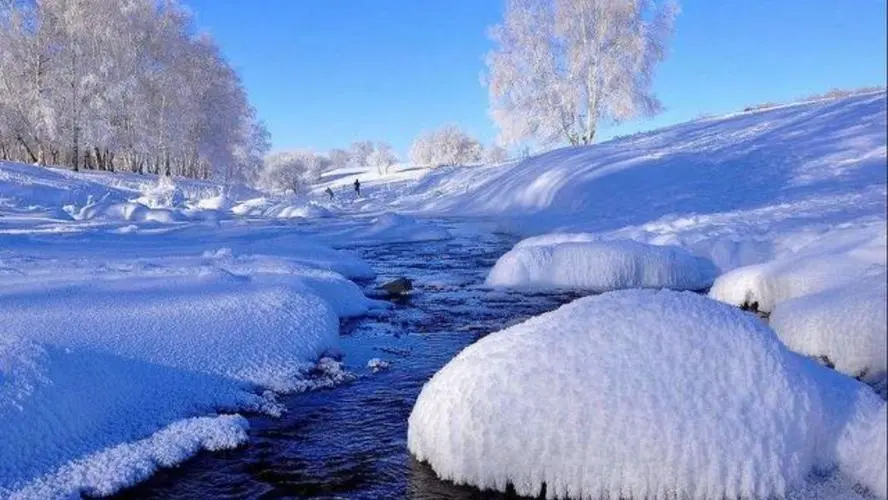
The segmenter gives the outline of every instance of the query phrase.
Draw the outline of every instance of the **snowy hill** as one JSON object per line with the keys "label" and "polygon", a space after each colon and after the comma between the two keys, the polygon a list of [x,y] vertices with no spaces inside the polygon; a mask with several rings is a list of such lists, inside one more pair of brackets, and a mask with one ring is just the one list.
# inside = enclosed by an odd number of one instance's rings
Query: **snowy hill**
{"label": "snowy hill", "polygon": [[[500,259],[488,277],[489,286],[576,288],[596,292],[639,287],[702,290],[718,301],[755,308],[773,317],[768,334],[794,352],[828,360],[837,370],[885,391],[886,161],[886,93],[882,92],[818,101],[695,121],[586,147],[560,149],[522,161],[489,166],[428,168],[395,167],[387,174],[361,169],[330,171],[309,195],[282,197],[204,182],[115,173],[79,172],[0,162],[0,314],[6,327],[0,334],[0,429],[7,431],[0,445],[0,496],[57,497],[73,493],[106,494],[138,481],[158,467],[176,464],[199,450],[233,447],[246,440],[246,421],[235,412],[281,412],[273,393],[310,389],[309,372],[325,374],[325,385],[345,378],[336,362],[321,357],[337,348],[338,318],[362,314],[382,305],[367,298],[352,280],[374,277],[370,264],[337,247],[451,238],[434,217],[464,218],[461,232],[506,230],[528,237]],[[884,473],[864,478],[875,492],[884,491]],[[351,190],[355,177],[362,181],[360,197]],[[323,191],[333,188],[333,201]]]}
{"label": "snowy hill", "polygon": [[716,262],[727,268],[770,259],[786,247],[786,235],[821,231],[841,225],[884,221],[886,192],[886,93],[880,92],[833,100],[816,101],[695,121],[592,146],[560,149],[511,165],[488,167],[451,167],[434,170],[414,184],[403,183],[380,194],[379,206],[396,202],[400,207],[431,215],[483,216],[498,220],[503,229],[526,235],[565,230],[609,233],[646,242],[673,243],[722,254],[727,243],[741,245],[729,255],[716,255]]}

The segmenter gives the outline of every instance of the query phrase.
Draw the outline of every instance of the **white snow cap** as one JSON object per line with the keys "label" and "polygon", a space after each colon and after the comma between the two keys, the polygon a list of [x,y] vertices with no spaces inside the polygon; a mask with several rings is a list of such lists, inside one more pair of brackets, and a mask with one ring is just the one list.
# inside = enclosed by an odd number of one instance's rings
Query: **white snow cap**
{"label": "white snow cap", "polygon": [[[813,466],[850,465],[855,461],[882,459],[848,445],[848,457],[840,462],[836,456],[837,440],[848,414],[869,415],[883,402],[868,388],[788,351],[768,328],[752,315],[689,292],[631,290],[580,299],[557,310],[485,337],[459,354],[425,385],[409,418],[408,448],[420,460],[427,461],[441,478],[503,492],[510,483],[520,495],[538,495],[545,484],[547,498],[738,498],[780,496],[803,484]],[[826,380],[837,393],[850,394],[845,413],[828,406],[821,392]]]}
{"label": "white snow cap", "polygon": [[738,268],[718,277],[709,293],[712,298],[735,305],[757,304],[759,310],[769,312],[773,311],[776,305],[784,301],[844,286],[858,286],[858,282],[868,277],[884,273],[886,268],[886,225],[882,224],[830,231],[795,252],[770,262]]}
{"label": "white snow cap", "polygon": [[521,242],[499,259],[485,281],[489,286],[543,289],[572,288],[600,292],[630,288],[667,288],[683,290],[698,290],[707,288],[715,278],[717,270],[711,262],[701,257],[697,257],[678,247],[650,245],[629,240],[594,241],[594,236],[576,235],[559,235],[552,240],[535,238],[533,242]]}
{"label": "white snow cap", "polygon": [[770,325],[789,348],[803,354],[816,357],[825,356],[832,362],[837,370],[852,376],[860,376],[867,380],[877,381],[885,377],[888,354],[888,319],[888,274],[881,274],[865,278],[853,284],[790,300],[777,305],[770,317]]}

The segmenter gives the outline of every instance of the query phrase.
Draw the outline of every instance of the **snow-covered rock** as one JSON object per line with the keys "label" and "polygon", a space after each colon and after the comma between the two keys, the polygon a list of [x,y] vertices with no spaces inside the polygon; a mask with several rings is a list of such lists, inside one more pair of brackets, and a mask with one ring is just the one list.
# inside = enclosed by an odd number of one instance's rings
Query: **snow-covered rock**
{"label": "snow-covered rock", "polygon": [[707,288],[713,281],[717,273],[715,266],[706,259],[694,256],[678,247],[649,245],[628,240],[594,241],[592,235],[581,235],[571,236],[561,235],[554,239],[537,239],[532,242],[521,242],[499,259],[487,277],[486,283],[490,286],[544,289],[571,288],[600,292],[630,288],[667,288],[683,290],[698,290]]}
{"label": "snow-covered rock", "polygon": [[803,245],[794,252],[788,253],[780,258],[766,263],[737,268],[718,277],[710,291],[710,297],[735,305],[756,305],[759,311],[770,312],[780,303],[792,299],[822,292],[835,288],[860,286],[861,281],[872,283],[867,277],[878,276],[886,271],[886,227],[884,223],[856,228],[832,230]]}
{"label": "snow-covered rock", "polygon": [[[847,456],[837,457],[841,434],[847,430],[848,415],[856,415],[869,426],[883,402],[866,387],[786,350],[774,333],[753,316],[690,292],[631,290],[584,298],[544,315],[486,337],[461,352],[425,385],[409,418],[408,447],[417,458],[428,462],[441,478],[504,492],[510,483],[520,495],[538,495],[545,483],[547,498],[761,498],[781,496],[802,485],[814,467],[840,466],[843,472],[873,484],[877,472],[844,470],[865,459],[885,463],[872,449],[843,444]],[[825,399],[824,387],[847,397]],[[872,433],[864,427],[857,434]]]}
{"label": "snow-covered rock", "polygon": [[371,372],[376,373],[380,371],[387,370],[390,366],[390,362],[383,360],[379,358],[372,358],[367,362],[367,367]]}
{"label": "snow-covered rock", "polygon": [[888,356],[888,291],[885,286],[888,275],[881,273],[852,284],[778,303],[768,321],[783,343],[796,352],[815,357],[826,356],[836,369],[846,374],[873,381],[882,380],[886,375]]}

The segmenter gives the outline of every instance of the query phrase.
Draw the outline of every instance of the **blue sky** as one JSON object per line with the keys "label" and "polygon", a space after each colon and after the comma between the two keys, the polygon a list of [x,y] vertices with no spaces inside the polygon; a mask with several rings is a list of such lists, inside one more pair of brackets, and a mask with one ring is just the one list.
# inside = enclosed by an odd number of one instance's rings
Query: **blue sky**
{"label": "blue sky", "polygon": [[[485,142],[493,141],[497,131],[487,115],[487,90],[480,84],[484,55],[491,47],[485,28],[501,19],[503,0],[185,0],[196,16],[197,26],[213,35],[243,79],[251,100],[271,131],[274,149],[313,148],[322,151],[363,139],[390,141],[398,152],[405,153],[414,137],[421,131],[453,122]],[[886,2],[882,0],[808,0],[804,1],[685,0],[678,18],[669,58],[658,70],[654,88],[667,110],[654,119],[629,123],[601,131],[599,139],[693,119],[703,113],[726,113],[754,103],[788,100],[837,87],[846,88],[886,84]]]}

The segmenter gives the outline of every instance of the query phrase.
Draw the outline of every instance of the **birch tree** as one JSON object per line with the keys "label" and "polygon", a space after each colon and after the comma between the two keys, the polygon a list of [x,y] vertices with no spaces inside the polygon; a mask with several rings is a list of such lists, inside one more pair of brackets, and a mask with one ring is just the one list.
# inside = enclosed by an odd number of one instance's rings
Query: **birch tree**
{"label": "birch tree", "polygon": [[572,145],[591,144],[600,126],[658,112],[662,106],[651,90],[654,69],[666,56],[666,46],[679,7],[671,2],[656,4],[651,0],[508,0],[503,21],[490,29],[489,34],[496,48],[487,55],[487,81],[490,103],[490,113],[500,130],[500,141],[508,145],[531,141],[546,145],[566,142]]}
{"label": "birch tree", "polygon": [[89,169],[114,170],[205,178],[216,176],[228,180],[254,178],[268,149],[268,135],[248,100],[241,81],[209,36],[196,33],[189,12],[174,0],[0,0],[0,159]]}
{"label": "birch tree", "polygon": [[439,129],[426,132],[415,139],[410,149],[410,161],[416,165],[444,166],[449,165],[463,165],[481,162],[483,153],[483,148],[479,141],[470,136],[455,125],[447,125]]}

